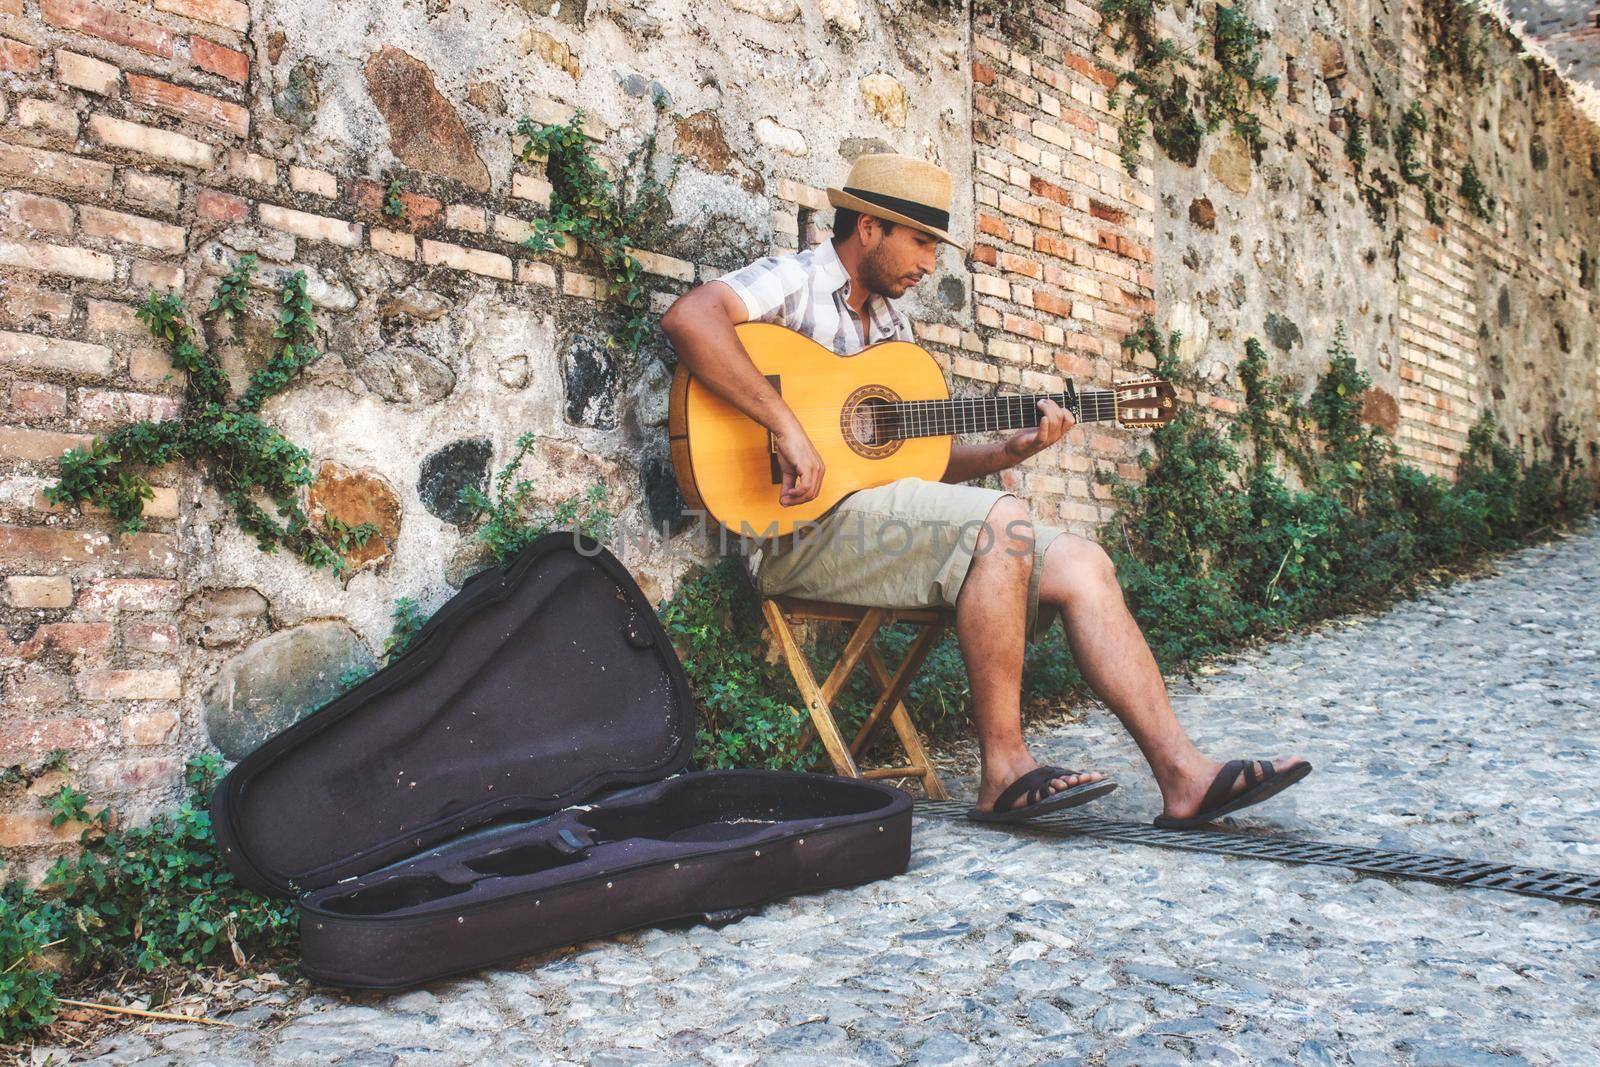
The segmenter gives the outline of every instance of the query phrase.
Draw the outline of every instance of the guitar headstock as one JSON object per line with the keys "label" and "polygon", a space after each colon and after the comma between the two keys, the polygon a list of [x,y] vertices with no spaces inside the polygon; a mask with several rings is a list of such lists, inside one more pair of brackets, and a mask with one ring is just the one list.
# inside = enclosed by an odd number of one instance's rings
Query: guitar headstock
{"label": "guitar headstock", "polygon": [[1166,381],[1152,378],[1115,383],[1112,388],[1115,401],[1116,421],[1126,428],[1162,426],[1176,417],[1177,399],[1174,387]]}

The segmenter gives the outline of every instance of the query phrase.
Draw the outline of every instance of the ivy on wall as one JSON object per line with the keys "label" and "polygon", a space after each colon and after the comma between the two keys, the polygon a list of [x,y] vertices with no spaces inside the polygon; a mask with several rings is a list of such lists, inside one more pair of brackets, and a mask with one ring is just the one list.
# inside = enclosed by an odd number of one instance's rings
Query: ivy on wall
{"label": "ivy on wall", "polygon": [[1216,65],[1202,78],[1197,100],[1191,98],[1191,87],[1180,71],[1185,57],[1175,42],[1162,34],[1155,22],[1169,0],[1100,0],[1103,32],[1109,36],[1114,53],[1129,58],[1129,69],[1117,72],[1118,88],[1112,95],[1111,106],[1123,108],[1118,147],[1126,171],[1136,174],[1143,139],[1149,134],[1170,158],[1190,166],[1196,165],[1202,139],[1226,122],[1257,153],[1263,145],[1260,122],[1254,111],[1257,101],[1274,96],[1279,79],[1260,74],[1261,44],[1267,35],[1237,7],[1218,6],[1210,22],[1211,52]]}
{"label": "ivy on wall", "polygon": [[[653,129],[629,155],[616,181],[593,151],[583,128],[583,113],[580,109],[564,124],[537,123],[525,116],[519,121],[515,133],[524,139],[517,156],[524,163],[543,157],[551,188],[548,216],[535,219],[524,247],[532,253],[544,253],[574,238],[597,257],[610,298],[622,305],[625,320],[619,330],[607,339],[608,347],[618,346],[635,353],[653,322],[641,264],[628,250],[657,243],[671,217],[669,194],[682,158],[675,155],[664,177],[656,175],[657,134]],[[666,104],[659,96],[655,102],[658,119]]]}
{"label": "ivy on wall", "polygon": [[[44,490],[52,504],[90,503],[103,508],[129,533],[142,529],[144,505],[155,493],[140,470],[180,461],[196,463],[230,509],[239,527],[255,538],[261,550],[272,553],[281,545],[309,565],[343,575],[350,569],[343,554],[364,544],[378,528],[368,522],[352,528],[329,515],[326,534],[313,530],[298,500],[299,489],[314,481],[307,454],[258,417],[263,402],[285,389],[320,354],[313,345],[315,329],[303,270],[284,281],[272,355],[252,375],[243,394],[231,399],[229,381],[197,330],[183,301],[175,295],[151,292],[137,316],[168,350],[173,367],[186,373],[185,403],[179,416],[162,421],[144,420],[124,426],[60,457],[58,481]],[[223,279],[206,312],[230,321],[242,315],[256,256],[246,254]],[[273,502],[278,513],[275,519],[256,499],[263,494]]]}

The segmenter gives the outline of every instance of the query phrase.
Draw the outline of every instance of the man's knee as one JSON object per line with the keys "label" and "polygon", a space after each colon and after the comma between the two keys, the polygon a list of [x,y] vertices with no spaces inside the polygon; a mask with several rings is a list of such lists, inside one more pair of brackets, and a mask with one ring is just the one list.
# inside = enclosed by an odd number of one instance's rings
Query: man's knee
{"label": "man's knee", "polygon": [[1031,574],[1034,551],[1035,531],[1027,507],[1014,496],[1006,495],[996,501],[987,515],[975,549],[978,558],[992,557],[1011,569],[1025,575]]}
{"label": "man's knee", "polygon": [[1062,533],[1052,543],[1047,555],[1047,569],[1042,592],[1046,595],[1054,594],[1059,599],[1085,590],[1117,586],[1115,566],[1108,554],[1097,542],[1072,533]]}

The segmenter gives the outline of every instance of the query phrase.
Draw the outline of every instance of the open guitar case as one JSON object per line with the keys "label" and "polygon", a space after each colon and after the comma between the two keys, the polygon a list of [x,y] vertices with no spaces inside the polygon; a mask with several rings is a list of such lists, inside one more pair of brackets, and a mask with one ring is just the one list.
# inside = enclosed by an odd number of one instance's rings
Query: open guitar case
{"label": "open guitar case", "polygon": [[911,801],[893,786],[823,775],[747,770],[685,772],[694,739],[695,709],[682,667],[645,596],[619,562],[593,540],[557,532],[531,543],[508,563],[477,574],[434,615],[401,656],[334,701],[261,744],[219,782],[212,807],[215,836],[232,871],[251,890],[297,899],[305,974],[319,982],[350,987],[398,987],[641,926],[738,913],[792,894],[871,881],[903,872],[909,859]]}

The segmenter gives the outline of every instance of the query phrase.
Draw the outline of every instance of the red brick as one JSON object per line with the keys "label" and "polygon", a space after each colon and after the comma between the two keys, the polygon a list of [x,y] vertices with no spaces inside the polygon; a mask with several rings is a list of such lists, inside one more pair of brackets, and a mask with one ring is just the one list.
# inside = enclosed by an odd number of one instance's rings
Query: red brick
{"label": "red brick", "polygon": [[1036,290],[1033,297],[1035,309],[1064,318],[1070,317],[1071,309],[1071,300],[1040,290]]}
{"label": "red brick", "polygon": [[1102,230],[1097,232],[1097,243],[1099,247],[1107,251],[1116,252],[1117,248],[1118,235],[1107,231]]}
{"label": "red brick", "polygon": [[98,762],[86,769],[85,784],[91,795],[104,795],[137,790],[147,792],[155,787],[168,785],[178,779],[181,773],[180,762],[174,757],[161,756]]}
{"label": "red brick", "polygon": [[79,609],[85,618],[98,619],[123,611],[136,612],[175,612],[181,604],[177,582],[163,579],[109,578],[92,581],[82,592],[79,599]]}
{"label": "red brick", "polygon": [[49,464],[68,451],[91,444],[92,436],[18,427],[0,427],[0,459],[32,463]]}
{"label": "red brick", "polygon": [[200,188],[196,203],[197,212],[201,218],[224,222],[232,222],[242,220],[249,215],[249,203],[245,200],[210,188]]}
{"label": "red brick", "polygon": [[174,417],[181,405],[178,398],[171,396],[159,396],[127,391],[78,388],[77,393],[77,413],[80,420],[89,425],[104,424],[118,424],[148,420],[160,421]]}
{"label": "red brick", "polygon": [[181,679],[177,670],[146,670],[116,669],[112,670],[87,670],[79,672],[75,679],[80,697],[89,701],[134,700],[167,700],[181,698]]}
{"label": "red brick", "polygon": [[247,5],[237,0],[155,0],[155,8],[160,11],[168,12],[242,32],[250,25],[250,13]]}
{"label": "red brick", "polygon": [[973,247],[970,258],[975,262],[995,267],[998,261],[998,252],[994,246],[979,244]]}
{"label": "red brick", "polygon": [[73,224],[74,213],[71,205],[55,198],[41,196],[21,190],[8,190],[0,199],[5,215],[36,231],[59,235],[70,234]]}
{"label": "red brick", "polygon": [[1038,177],[1033,177],[1030,182],[1030,190],[1036,195],[1042,196],[1060,204],[1069,205],[1071,201],[1071,195],[1068,190]]}
{"label": "red brick", "polygon": [[1042,325],[1037,322],[1012,313],[1006,313],[1003,317],[1002,328],[1007,332],[1027,337],[1033,340],[1042,340],[1044,331]]}
{"label": "red brick", "polygon": [[136,74],[129,72],[126,77],[129,98],[135,103],[154,108],[214,128],[240,136],[247,135],[249,128],[249,111],[241,105],[159,79]]}
{"label": "red brick", "polygon": [[1052,256],[1071,261],[1073,254],[1073,249],[1070,242],[1043,232],[1034,234],[1034,246],[1036,251],[1045,255]]}
{"label": "red brick", "polygon": [[93,718],[76,717],[45,719],[11,719],[0,721],[0,765],[32,762],[54,749],[81,750],[97,747],[106,741],[107,733],[104,722]]}
{"label": "red brick", "polygon": [[46,22],[57,27],[75,30],[168,59],[173,57],[173,35],[154,23],[122,14],[86,0],[41,0],[41,12]]}
{"label": "red brick", "polygon": [[0,814],[0,847],[14,848],[30,845],[64,842],[76,842],[85,826],[81,823],[68,821],[57,827],[51,827],[52,814],[44,810],[28,811]]}
{"label": "red brick", "polygon": [[134,622],[126,625],[123,632],[124,647],[131,650],[166,656],[174,656],[180,648],[177,629],[173,624],[164,622]]}
{"label": "red brick", "polygon": [[976,225],[979,232],[1005,239],[1010,239],[1010,229],[1004,221],[996,216],[983,212],[977,212],[976,217]]}
{"label": "red brick", "polygon": [[135,745],[154,745],[166,743],[178,729],[179,717],[175,711],[162,710],[147,712],[135,712],[128,715],[123,719],[124,733],[129,743]]}
{"label": "red brick", "polygon": [[352,199],[361,213],[388,228],[416,232],[429,228],[440,219],[444,205],[437,199],[401,190],[400,198],[405,210],[404,218],[398,219],[383,215],[382,207],[387,194],[387,187],[369,179],[357,179],[352,189]]}
{"label": "red brick", "polygon": [[48,527],[28,527],[0,525],[0,566],[32,569],[52,564],[92,562],[103,562],[146,571],[172,572],[176,569],[177,555],[176,539],[171,535],[143,532],[130,535],[113,534]]}
{"label": "red brick", "polygon": [[12,383],[10,390],[10,409],[17,414],[34,417],[51,417],[65,415],[67,390],[63,387],[49,383],[18,381]]}
{"label": "red brick", "polygon": [[0,14],[14,15],[20,17],[23,13],[22,0],[0,0]]}
{"label": "red brick", "polygon": [[35,659],[47,650],[57,651],[73,657],[109,652],[111,648],[112,629],[109,623],[47,623],[39,625],[31,636],[22,642],[14,642],[0,632],[0,655],[27,660]]}
{"label": "red brick", "polygon": [[983,85],[994,85],[997,75],[993,68],[974,60],[972,67],[972,76],[975,83]]}
{"label": "red brick", "polygon": [[72,315],[74,303],[71,294],[21,285],[11,285],[5,290],[4,299],[0,301],[0,320],[13,325],[39,326],[46,325],[59,327],[65,325]]}
{"label": "red brick", "polygon": [[23,74],[36,73],[41,68],[42,53],[37,49],[20,42],[6,38],[0,38],[0,72]]}
{"label": "red brick", "polygon": [[999,266],[1003,270],[1035,279],[1042,277],[1042,269],[1040,264],[1031,258],[1007,252],[1002,252],[999,257]]}
{"label": "red brick", "polygon": [[112,188],[113,168],[110,164],[81,158],[73,155],[18,145],[0,143],[0,171],[27,178],[34,178],[80,192],[104,192]]}
{"label": "red brick", "polygon": [[186,245],[186,232],[183,227],[127,213],[86,205],[80,208],[80,219],[85,235],[108,238],[121,243],[137,245],[171,253],[182,253]]}
{"label": "red brick", "polygon": [[249,76],[249,59],[245,53],[198,36],[190,36],[190,52],[192,60],[197,67],[239,84],[246,84]]}
{"label": "red brick", "polygon": [[1118,208],[1095,199],[1090,198],[1090,212],[1093,217],[1115,224],[1122,225],[1126,220],[1126,213]]}

